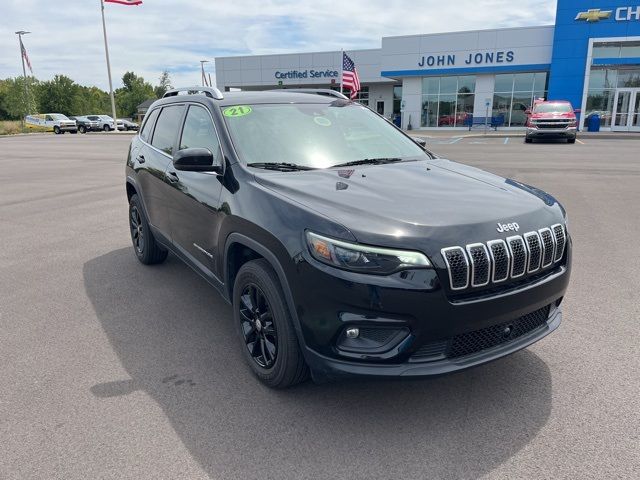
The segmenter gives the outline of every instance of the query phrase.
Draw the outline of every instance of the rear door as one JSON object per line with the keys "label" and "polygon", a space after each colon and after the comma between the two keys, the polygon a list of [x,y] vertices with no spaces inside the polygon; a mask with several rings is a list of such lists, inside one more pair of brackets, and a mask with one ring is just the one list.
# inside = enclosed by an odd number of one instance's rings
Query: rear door
{"label": "rear door", "polygon": [[[216,272],[218,267],[215,263],[220,223],[223,216],[220,210],[220,198],[222,190],[222,184],[218,175],[211,172],[199,172],[177,171],[171,163],[167,169],[167,176],[172,182],[173,191],[170,202],[172,242],[199,267],[203,267],[211,273]],[[188,107],[177,149],[200,147],[209,149],[218,161],[222,162],[223,156],[218,136],[210,112],[204,105],[191,103]]]}
{"label": "rear door", "polygon": [[172,187],[165,174],[167,168],[172,162],[172,155],[175,150],[185,105],[177,104],[158,108],[149,113],[149,116],[140,135],[142,145],[134,157],[146,211],[150,224],[167,238],[171,240],[171,233],[168,207],[169,203],[168,197],[172,191]]}

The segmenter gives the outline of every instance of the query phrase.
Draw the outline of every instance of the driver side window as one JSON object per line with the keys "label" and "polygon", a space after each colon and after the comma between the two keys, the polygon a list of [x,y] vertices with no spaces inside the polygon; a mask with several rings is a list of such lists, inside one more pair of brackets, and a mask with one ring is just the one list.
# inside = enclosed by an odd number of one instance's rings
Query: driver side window
{"label": "driver side window", "polygon": [[194,148],[206,148],[213,154],[214,160],[221,163],[221,151],[218,137],[215,130],[211,117],[207,110],[203,107],[195,105],[190,105],[187,113],[182,134],[181,136],[179,149]]}

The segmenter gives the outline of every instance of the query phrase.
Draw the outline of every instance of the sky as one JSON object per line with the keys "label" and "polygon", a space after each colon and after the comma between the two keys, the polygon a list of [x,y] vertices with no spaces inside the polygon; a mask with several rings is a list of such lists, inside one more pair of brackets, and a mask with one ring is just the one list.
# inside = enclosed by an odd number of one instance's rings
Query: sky
{"label": "sky", "polygon": [[[525,26],[549,25],[554,23],[556,0],[351,0],[347,2],[292,0],[239,0],[229,1],[207,0],[144,0],[141,6],[129,6],[107,3],[105,9],[114,88],[121,86],[122,75],[127,71],[133,71],[155,85],[162,71],[169,70],[173,86],[200,84],[200,60],[210,60],[205,68],[215,82],[214,57],[223,56],[379,48],[381,36],[389,36]],[[108,85],[99,0],[2,0],[0,19],[0,78],[23,75],[15,30],[27,30],[33,32],[23,38],[36,78],[43,80],[51,79],[55,74],[66,74],[82,85],[95,85],[107,91]]]}

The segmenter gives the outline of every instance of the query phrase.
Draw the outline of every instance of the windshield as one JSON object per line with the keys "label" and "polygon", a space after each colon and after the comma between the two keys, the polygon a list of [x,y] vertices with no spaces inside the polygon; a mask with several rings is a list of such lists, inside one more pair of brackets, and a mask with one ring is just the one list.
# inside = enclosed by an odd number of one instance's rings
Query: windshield
{"label": "windshield", "polygon": [[390,158],[403,160],[427,158],[425,152],[410,139],[403,135],[387,122],[363,106],[336,102],[330,104],[265,104],[224,107],[222,111],[232,139],[242,161],[246,163],[287,163],[314,168],[325,168],[344,163],[368,159]]}
{"label": "windshield", "polygon": [[567,103],[539,103],[534,108],[534,113],[569,113],[574,111],[571,105]]}
{"label": "windshield", "polygon": [[67,119],[69,118],[62,114],[51,114],[51,117],[55,120],[69,120]]}

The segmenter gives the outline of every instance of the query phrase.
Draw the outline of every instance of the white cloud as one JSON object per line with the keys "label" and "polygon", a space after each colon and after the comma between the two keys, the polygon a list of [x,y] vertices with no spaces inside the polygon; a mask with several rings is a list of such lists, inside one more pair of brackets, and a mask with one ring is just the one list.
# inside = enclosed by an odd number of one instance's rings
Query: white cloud
{"label": "white cloud", "polygon": [[[145,0],[140,7],[106,4],[107,26],[114,82],[117,87],[124,72],[130,69],[155,84],[162,69],[168,69],[176,86],[200,82],[199,60],[228,55],[274,53],[379,47],[382,36],[533,25],[553,24],[555,12],[555,0],[523,0],[516,3],[510,0],[459,0],[447,2],[436,0],[411,1],[355,0],[340,2],[253,0],[222,1],[202,0]],[[36,76],[46,80],[59,72],[68,75],[79,83],[108,88],[99,5],[99,0],[3,0],[0,34],[3,46],[0,50],[0,78],[21,75],[20,57],[14,31],[22,29],[34,32],[24,39]],[[207,67],[214,79],[213,63]]]}

